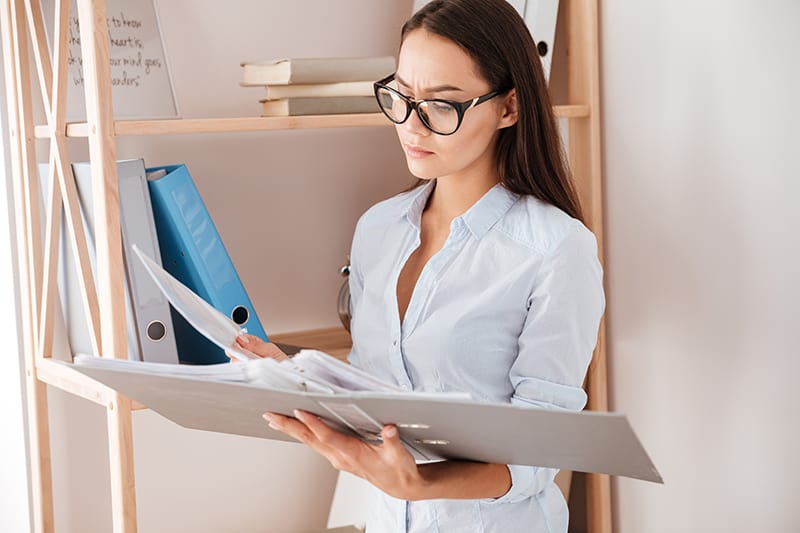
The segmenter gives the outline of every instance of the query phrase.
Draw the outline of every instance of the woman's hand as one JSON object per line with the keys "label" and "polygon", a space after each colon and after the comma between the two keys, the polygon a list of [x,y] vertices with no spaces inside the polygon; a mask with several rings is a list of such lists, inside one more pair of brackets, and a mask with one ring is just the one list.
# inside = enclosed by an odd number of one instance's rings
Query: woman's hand
{"label": "woman's hand", "polygon": [[351,473],[366,480],[387,494],[400,499],[417,500],[424,497],[425,482],[413,458],[400,441],[397,429],[394,425],[384,426],[382,432],[383,444],[373,445],[330,428],[317,416],[304,411],[295,410],[295,418],[267,412],[263,415],[271,428],[283,432],[308,446],[325,457],[335,469]]}
{"label": "woman's hand", "polygon": [[[248,334],[242,334],[236,338],[236,346],[257,356],[263,358],[271,358],[280,361],[289,357],[273,343],[266,342],[256,336]],[[236,360],[227,353],[225,354],[233,360]]]}

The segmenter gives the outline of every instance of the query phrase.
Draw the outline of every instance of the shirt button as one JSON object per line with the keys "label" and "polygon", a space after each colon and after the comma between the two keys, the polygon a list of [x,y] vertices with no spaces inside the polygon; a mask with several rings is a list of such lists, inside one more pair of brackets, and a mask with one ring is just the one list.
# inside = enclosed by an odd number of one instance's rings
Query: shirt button
{"label": "shirt button", "polygon": [[393,346],[397,346],[398,342],[399,341],[395,340],[393,342]]}

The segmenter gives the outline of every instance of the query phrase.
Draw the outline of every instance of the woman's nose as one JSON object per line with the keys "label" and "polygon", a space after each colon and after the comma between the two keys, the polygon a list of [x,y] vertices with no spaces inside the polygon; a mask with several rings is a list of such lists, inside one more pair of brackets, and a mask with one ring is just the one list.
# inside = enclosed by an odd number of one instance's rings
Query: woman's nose
{"label": "woman's nose", "polygon": [[415,107],[411,112],[408,119],[401,125],[410,133],[421,136],[428,136],[431,132],[420,119],[418,110]]}

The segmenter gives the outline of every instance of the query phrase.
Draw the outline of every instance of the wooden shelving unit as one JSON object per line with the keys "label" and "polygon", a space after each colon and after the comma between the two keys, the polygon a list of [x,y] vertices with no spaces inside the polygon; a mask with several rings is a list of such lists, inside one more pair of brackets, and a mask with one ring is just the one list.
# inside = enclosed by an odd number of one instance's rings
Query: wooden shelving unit
{"label": "wooden shelving unit", "polygon": [[[96,282],[92,281],[87,244],[81,232],[68,231],[84,280],[84,301],[98,351],[112,357],[127,358],[124,294],[116,161],[116,136],[153,135],[384,126],[389,123],[379,114],[265,118],[223,118],[132,121],[113,120],[105,0],[77,0],[84,73],[87,122],[68,124],[65,119],[69,1],[57,2],[53,58],[45,41],[44,20],[38,0],[3,0],[1,13],[7,105],[15,203],[17,254],[22,310],[23,347],[25,354],[33,513],[36,532],[54,532],[53,502],[46,383],[106,407],[111,478],[110,482],[114,531],[130,533],[137,530],[132,434],[132,410],[146,408],[51,359],[54,333],[58,238],[63,211],[69,228],[81,228],[76,189],[65,147],[66,137],[84,137],[88,141],[92,168],[97,268]],[[600,158],[597,0],[569,0],[562,11],[567,38],[568,105],[555,107],[557,116],[569,119],[569,155],[590,228],[595,232],[602,252],[602,188]],[[610,478],[604,475],[586,475],[587,525],[590,533],[611,533]],[[343,358],[349,349],[350,338],[342,328],[273,335],[275,341],[315,347]],[[601,324],[600,337],[588,378],[589,409],[607,409],[604,328]],[[41,212],[35,149],[36,139],[50,139],[51,194]],[[38,85],[48,124],[35,126],[33,122],[34,86]],[[33,65],[39,82],[33,85],[29,74]]]}
{"label": "wooden shelving unit", "polygon": [[[387,121],[383,114],[364,114],[333,115],[317,116],[216,118],[192,119],[140,120],[114,121],[114,136],[209,133],[249,132],[264,131],[379,126],[387,126]],[[585,118],[589,116],[589,107],[585,105],[554,106],[556,116],[562,118]],[[63,133],[67,137],[89,137],[89,128],[86,122],[67,124]],[[35,130],[36,138],[50,139],[52,135],[49,125],[36,125]]]}

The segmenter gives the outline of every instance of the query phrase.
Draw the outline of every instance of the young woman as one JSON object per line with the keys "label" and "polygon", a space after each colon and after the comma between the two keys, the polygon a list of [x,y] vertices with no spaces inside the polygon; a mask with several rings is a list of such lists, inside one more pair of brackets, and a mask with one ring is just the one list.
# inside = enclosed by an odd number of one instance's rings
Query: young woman
{"label": "young woman", "polygon": [[[376,83],[376,96],[386,116],[393,121],[411,173],[421,179],[415,188],[371,207],[357,223],[351,253],[352,363],[382,379],[413,391],[468,391],[474,398],[542,407],[581,410],[587,398],[581,386],[591,358],[604,305],[601,271],[594,237],[581,221],[581,213],[562,150],[535,45],[520,15],[505,0],[433,0],[403,26],[397,73]],[[417,466],[398,439],[396,427],[386,425],[380,447],[331,430],[315,416],[297,411],[295,418],[266,413],[269,425],[307,444],[338,468],[364,478],[375,487],[367,524],[368,533],[410,531],[473,532],[567,532],[568,513],[564,498],[554,482],[555,470],[537,467],[452,461]],[[274,346],[243,339],[242,345],[265,356],[283,356]]]}

